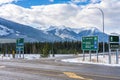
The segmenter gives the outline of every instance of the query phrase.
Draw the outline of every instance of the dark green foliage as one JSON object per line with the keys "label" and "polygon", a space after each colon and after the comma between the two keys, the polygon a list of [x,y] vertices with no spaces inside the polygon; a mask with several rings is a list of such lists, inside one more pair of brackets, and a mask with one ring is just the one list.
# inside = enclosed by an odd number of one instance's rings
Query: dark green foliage
{"label": "dark green foliage", "polygon": [[48,43],[46,43],[43,47],[43,49],[41,50],[42,54],[41,52],[41,57],[49,57],[49,54],[50,48]]}
{"label": "dark green foliage", "polygon": [[[64,41],[66,42],[41,42],[27,43],[24,44],[24,53],[27,54],[39,54],[43,57],[48,57],[51,53],[54,57],[55,54],[76,54],[74,55],[80,54],[82,53],[81,46],[81,42],[79,41],[70,41],[72,42],[68,41]],[[14,43],[7,43],[5,44],[1,44],[0,49],[0,54],[2,54],[6,55],[6,53],[8,54],[12,54],[13,51],[16,51],[16,44]],[[102,50],[103,46],[102,48],[103,44],[101,43],[99,43],[99,52],[102,52],[103,48]],[[105,51],[108,51],[108,45],[109,44],[105,43]]]}

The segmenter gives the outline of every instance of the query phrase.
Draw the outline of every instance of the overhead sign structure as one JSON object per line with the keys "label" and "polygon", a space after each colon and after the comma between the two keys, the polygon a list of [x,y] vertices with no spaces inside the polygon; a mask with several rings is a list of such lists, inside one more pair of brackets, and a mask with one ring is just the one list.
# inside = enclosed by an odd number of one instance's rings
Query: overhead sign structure
{"label": "overhead sign structure", "polygon": [[24,38],[20,38],[16,40],[16,50],[19,51],[24,51]]}
{"label": "overhead sign structure", "polygon": [[82,37],[82,50],[98,50],[98,36],[91,36],[89,37]]}
{"label": "overhead sign structure", "polygon": [[109,41],[110,49],[119,49],[119,36],[109,36]]}

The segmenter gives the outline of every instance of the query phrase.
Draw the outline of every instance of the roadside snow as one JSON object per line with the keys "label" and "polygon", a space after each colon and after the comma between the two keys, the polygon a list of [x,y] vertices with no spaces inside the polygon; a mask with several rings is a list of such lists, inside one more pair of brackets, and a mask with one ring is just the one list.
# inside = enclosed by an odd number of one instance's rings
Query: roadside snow
{"label": "roadside snow", "polygon": [[119,64],[116,64],[116,56],[114,55],[111,56],[111,64],[109,64],[109,58],[107,54],[105,57],[101,56],[99,56],[99,61],[97,63],[97,59],[96,56],[92,56],[91,61],[90,60],[89,56],[85,57],[85,61],[83,61],[83,57],[74,58],[70,59],[62,59],[61,61],[65,62],[74,63],[80,63],[93,64],[101,65],[112,66],[119,66],[120,68],[120,56],[119,59]]}
{"label": "roadside snow", "polygon": [[26,54],[25,53],[24,58],[29,60],[40,59],[40,54]]}
{"label": "roadside snow", "polygon": [[[36,59],[40,59],[40,55],[38,54],[25,54],[24,56],[24,59],[32,60]],[[8,60],[13,59],[12,55],[10,54],[11,55],[6,54],[6,56],[0,55],[0,60]],[[18,59],[23,58],[23,55],[21,53],[21,58],[19,54],[18,54],[14,56],[17,58],[15,59]]]}
{"label": "roadside snow", "polygon": [[0,60],[10,60],[11,58],[12,57],[7,57],[0,55]]}
{"label": "roadside snow", "polygon": [[[41,59],[43,57],[40,57],[40,54],[24,54],[24,59],[30,60]],[[73,54],[56,54],[55,57],[52,56],[52,54],[47,58],[53,59],[51,58],[58,58],[67,57],[71,56],[72,58]],[[12,55],[10,54],[8,55],[7,53],[4,57],[1,53],[0,58],[0,60],[6,60],[13,59]],[[21,54],[21,56],[18,54],[15,55],[16,59],[18,58],[20,58],[18,59],[23,58],[23,54]]]}
{"label": "roadside snow", "polygon": [[[111,60],[111,64],[109,64],[109,56],[107,55],[105,55],[105,57],[99,55],[99,60],[97,63],[97,57],[94,55],[92,55],[91,60],[91,62],[88,54],[85,58],[85,61],[83,61],[83,57],[73,58],[67,59],[63,59],[60,61],[71,63],[79,63],[94,64],[100,65],[113,66],[119,66],[120,68],[120,55],[119,58],[119,64],[116,64],[116,56],[114,55],[112,55]],[[24,57],[24,59],[31,60],[40,59],[40,57],[41,59],[40,54],[25,54]],[[62,58],[68,57],[68,58],[76,55],[69,54],[71,55],[66,54],[62,55],[64,54],[59,54],[55,55],[55,57],[52,57],[52,55],[49,55],[51,56],[47,58],[61,58],[64,57]],[[7,54],[6,56],[0,55],[0,60],[8,60],[13,59],[12,56],[13,55],[8,55],[10,56],[9,58]],[[19,59],[19,55],[17,55],[18,57]],[[22,59],[22,54],[21,57]],[[78,55],[81,56],[83,55]]]}

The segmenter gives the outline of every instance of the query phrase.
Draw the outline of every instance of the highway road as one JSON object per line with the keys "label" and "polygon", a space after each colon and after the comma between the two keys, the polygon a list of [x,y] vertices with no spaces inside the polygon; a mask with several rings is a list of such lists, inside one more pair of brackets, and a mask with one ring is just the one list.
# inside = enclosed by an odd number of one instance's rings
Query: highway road
{"label": "highway road", "polygon": [[31,60],[17,59],[13,59],[11,60],[0,60],[0,80],[120,80],[120,67],[112,67],[99,65],[87,64],[66,63],[55,59],[47,59]]}

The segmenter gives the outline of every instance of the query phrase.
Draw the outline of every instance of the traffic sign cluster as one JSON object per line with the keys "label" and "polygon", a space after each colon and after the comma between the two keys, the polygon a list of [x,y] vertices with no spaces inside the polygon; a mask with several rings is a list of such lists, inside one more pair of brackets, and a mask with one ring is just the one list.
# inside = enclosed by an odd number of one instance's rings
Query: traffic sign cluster
{"label": "traffic sign cluster", "polygon": [[[85,36],[87,37],[82,37],[82,43],[81,47],[82,45],[83,55],[83,60],[85,60],[85,51],[89,51],[90,59],[91,62],[91,51],[96,51],[97,61],[98,63],[98,52],[99,48],[98,44],[99,46],[98,40],[98,36]],[[120,48],[119,43],[119,36],[115,36],[111,35],[109,37],[108,43],[109,41],[109,55],[108,53],[109,57],[109,64],[111,64],[111,53],[113,49],[115,51],[116,49],[116,64],[120,63],[119,62],[119,51],[118,53],[119,49],[119,46]]]}

